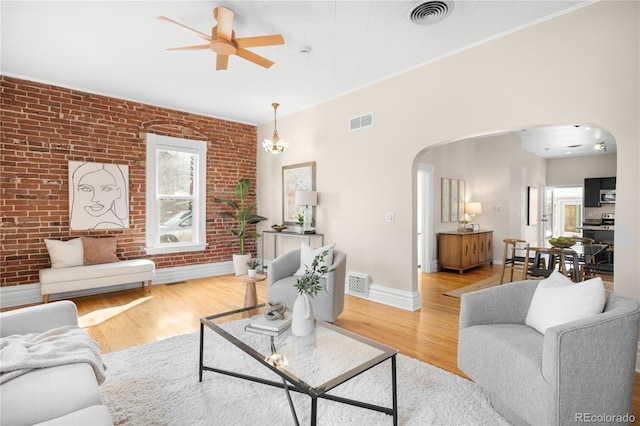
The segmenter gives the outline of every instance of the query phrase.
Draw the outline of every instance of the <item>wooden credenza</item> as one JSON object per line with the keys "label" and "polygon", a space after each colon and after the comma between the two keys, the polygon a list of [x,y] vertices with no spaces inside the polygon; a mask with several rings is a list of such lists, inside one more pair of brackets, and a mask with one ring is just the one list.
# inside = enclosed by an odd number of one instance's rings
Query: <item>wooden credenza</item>
{"label": "wooden credenza", "polygon": [[447,232],[438,234],[438,262],[440,270],[447,269],[451,269],[458,270],[461,275],[466,270],[487,263],[492,264],[493,258],[493,248],[492,243],[493,231],[476,231],[472,232]]}

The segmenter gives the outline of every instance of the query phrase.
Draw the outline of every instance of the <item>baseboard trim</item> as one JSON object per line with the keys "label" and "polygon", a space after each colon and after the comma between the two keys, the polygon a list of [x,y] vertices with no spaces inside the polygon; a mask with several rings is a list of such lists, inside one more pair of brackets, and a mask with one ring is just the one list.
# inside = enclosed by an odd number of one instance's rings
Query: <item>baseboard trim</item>
{"label": "baseboard trim", "polygon": [[378,285],[372,284],[369,289],[369,300],[405,310],[414,311],[421,309],[421,298],[420,293],[416,291],[412,292],[394,289]]}
{"label": "baseboard trim", "polygon": [[[166,284],[191,279],[230,274],[234,273],[232,261],[213,263],[169,268],[157,269],[152,285],[159,284]],[[6,308],[20,306],[37,304],[42,303],[43,299],[40,289],[39,283],[0,287],[0,308]],[[142,282],[134,282],[106,287],[53,294],[50,295],[50,301],[123,290],[142,286]]]}

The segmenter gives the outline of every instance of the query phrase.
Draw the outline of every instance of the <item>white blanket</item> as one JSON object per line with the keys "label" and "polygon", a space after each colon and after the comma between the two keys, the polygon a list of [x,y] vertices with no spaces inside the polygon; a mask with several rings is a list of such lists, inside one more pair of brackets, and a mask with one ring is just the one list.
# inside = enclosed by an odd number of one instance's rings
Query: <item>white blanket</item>
{"label": "white blanket", "polygon": [[34,333],[23,335],[13,335],[0,339],[0,384],[10,380],[34,369],[77,363],[88,363],[92,366],[99,384],[105,381],[105,365],[103,364],[98,344],[90,338],[84,330],[77,326],[71,325],[52,329],[42,333]]}

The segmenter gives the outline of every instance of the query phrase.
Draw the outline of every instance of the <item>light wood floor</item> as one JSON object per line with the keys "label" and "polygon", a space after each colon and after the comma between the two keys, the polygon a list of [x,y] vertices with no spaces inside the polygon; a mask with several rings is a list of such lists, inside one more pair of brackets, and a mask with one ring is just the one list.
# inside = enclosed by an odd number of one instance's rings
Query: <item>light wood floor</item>
{"label": "light wood floor", "polygon": [[[232,276],[224,276],[191,280],[179,283],[153,286],[152,292],[135,289],[72,299],[77,304],[81,323],[96,323],[85,327],[92,338],[98,342],[103,352],[119,351],[131,347],[198,330],[200,318],[218,312],[222,312],[240,307],[244,301],[244,283]],[[456,365],[459,306],[459,299],[442,295],[447,291],[468,285],[499,272],[501,267],[485,265],[468,271],[461,275],[456,272],[440,272],[432,274],[420,274],[420,291],[422,298],[422,309],[413,313],[347,295],[345,301],[345,309],[334,324],[396,348],[403,354],[426,362],[462,376]],[[632,413],[640,419],[640,375],[636,374]],[[258,299],[261,304],[266,299],[266,281],[257,284]]]}

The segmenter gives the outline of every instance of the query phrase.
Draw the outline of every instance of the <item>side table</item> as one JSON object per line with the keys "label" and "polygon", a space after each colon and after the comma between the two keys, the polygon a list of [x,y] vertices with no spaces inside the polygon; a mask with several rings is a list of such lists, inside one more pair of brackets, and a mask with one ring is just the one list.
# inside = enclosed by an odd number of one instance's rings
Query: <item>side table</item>
{"label": "side table", "polygon": [[262,274],[256,274],[255,278],[251,278],[247,275],[241,275],[236,278],[243,280],[246,283],[244,307],[250,307],[257,306],[257,300],[256,285],[255,287],[256,282],[264,281],[266,279],[266,275]]}

